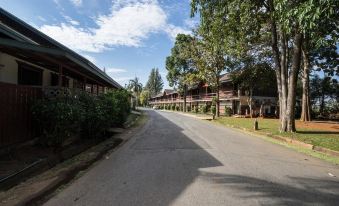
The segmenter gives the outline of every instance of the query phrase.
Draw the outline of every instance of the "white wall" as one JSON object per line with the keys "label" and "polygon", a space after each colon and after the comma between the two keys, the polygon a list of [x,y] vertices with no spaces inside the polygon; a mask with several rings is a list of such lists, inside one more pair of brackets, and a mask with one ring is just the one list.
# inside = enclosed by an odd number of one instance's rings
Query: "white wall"
{"label": "white wall", "polygon": [[1,53],[0,51],[0,82],[3,82],[8,83],[17,84],[18,80],[18,65],[15,58],[4,53]]}
{"label": "white wall", "polygon": [[[46,87],[47,86],[51,86],[51,71],[47,69],[31,63],[12,56],[5,53],[0,52],[0,82],[2,82],[14,84],[18,84],[18,67],[17,60],[28,64],[41,69],[43,70],[43,75],[42,86]],[[71,89],[73,86],[73,79],[69,77],[68,77],[70,80],[69,85]]]}

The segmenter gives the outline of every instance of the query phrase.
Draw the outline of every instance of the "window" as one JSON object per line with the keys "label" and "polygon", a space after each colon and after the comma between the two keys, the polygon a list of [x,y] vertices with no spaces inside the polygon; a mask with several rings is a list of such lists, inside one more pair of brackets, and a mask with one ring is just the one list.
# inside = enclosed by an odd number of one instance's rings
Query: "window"
{"label": "window", "polygon": [[42,84],[42,70],[29,65],[24,63],[18,62],[18,84],[20,85],[24,85],[41,86]]}

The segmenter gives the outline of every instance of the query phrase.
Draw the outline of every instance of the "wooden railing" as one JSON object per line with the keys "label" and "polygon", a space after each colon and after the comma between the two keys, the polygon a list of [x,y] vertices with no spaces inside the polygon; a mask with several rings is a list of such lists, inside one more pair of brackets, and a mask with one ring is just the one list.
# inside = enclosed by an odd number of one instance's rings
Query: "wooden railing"
{"label": "wooden railing", "polygon": [[32,120],[31,111],[31,107],[34,101],[42,97],[42,91],[41,87],[22,86],[9,84],[5,83],[0,83],[0,147],[2,147],[13,144],[29,140],[36,136],[37,132],[36,126]]}

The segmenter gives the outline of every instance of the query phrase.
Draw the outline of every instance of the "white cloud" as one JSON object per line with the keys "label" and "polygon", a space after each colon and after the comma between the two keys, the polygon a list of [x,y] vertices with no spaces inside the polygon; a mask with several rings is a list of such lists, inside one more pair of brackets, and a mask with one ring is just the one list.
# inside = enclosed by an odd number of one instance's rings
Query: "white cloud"
{"label": "white cloud", "polygon": [[62,23],[59,25],[44,25],[40,27],[41,31],[69,47],[77,51],[96,52],[100,52],[111,49],[116,46],[122,46],[139,47],[142,45],[142,41],[148,38],[151,33],[166,32],[173,40],[178,33],[188,33],[188,31],[182,28],[167,23],[167,16],[156,0],[118,0],[113,2],[110,14],[106,15],[100,15],[94,19],[95,27],[91,28],[85,28],[79,27],[79,22],[66,18],[67,23]]}
{"label": "white cloud", "polygon": [[176,40],[175,39],[178,33],[182,34],[191,34],[191,31],[185,29],[181,27],[176,26],[171,24],[169,24],[165,30],[169,36],[172,40]]}
{"label": "white cloud", "polygon": [[70,0],[72,4],[78,7],[82,5],[82,0]]}
{"label": "white cloud", "polygon": [[94,64],[96,63],[96,59],[92,56],[86,54],[82,54],[82,56],[86,58],[88,60]]}
{"label": "white cloud", "polygon": [[120,73],[124,73],[128,71],[126,69],[114,68],[108,68],[107,70],[106,68],[106,73],[113,74]]}
{"label": "white cloud", "polygon": [[46,19],[45,18],[41,16],[37,16],[37,18],[41,21],[46,22]]}

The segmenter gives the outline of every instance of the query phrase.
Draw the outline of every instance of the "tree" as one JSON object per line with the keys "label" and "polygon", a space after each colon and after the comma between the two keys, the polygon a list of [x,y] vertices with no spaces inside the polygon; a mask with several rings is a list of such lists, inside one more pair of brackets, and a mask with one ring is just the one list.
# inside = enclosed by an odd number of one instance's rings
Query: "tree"
{"label": "tree", "polygon": [[[223,0],[219,1],[199,0],[192,0],[192,14],[199,12],[202,26],[207,27],[214,22],[224,21],[222,33],[227,34],[229,39],[234,39],[234,45],[230,46],[239,54],[250,51],[252,53],[265,53],[269,45],[270,50],[267,54],[267,58],[275,69],[276,73],[280,110],[280,132],[292,132],[296,131],[295,124],[295,99],[296,84],[301,63],[302,45],[305,35],[311,30],[315,28],[318,22],[323,21],[327,22],[332,21],[332,17],[338,14],[338,1],[334,0],[314,1],[308,1],[266,0],[262,1],[258,0]],[[254,51],[248,50],[248,47],[258,43],[262,44],[260,48]],[[230,44],[231,40],[225,43]]]}
{"label": "tree", "polygon": [[190,83],[192,83],[190,76],[195,73],[195,67],[193,63],[192,57],[193,51],[192,52],[194,39],[192,36],[183,34],[178,34],[173,48],[171,50],[171,55],[166,58],[166,68],[168,72],[167,77],[168,82],[171,87],[178,86],[179,90],[183,90],[184,106],[184,112],[186,112],[186,102],[187,88]]}
{"label": "tree", "polygon": [[325,76],[321,78],[317,75],[316,75],[311,79],[310,83],[311,89],[311,101],[315,107],[316,106],[318,105],[319,109],[319,114],[323,116],[326,116],[325,111],[326,106],[326,102],[330,102],[331,100],[335,100],[333,101],[337,103],[339,95],[338,93],[338,89],[339,83],[338,85],[338,80],[329,76]]}
{"label": "tree", "polygon": [[142,84],[140,83],[138,78],[136,77],[133,79],[129,80],[129,83],[127,87],[129,91],[130,90],[133,93],[136,98],[136,106],[138,106],[138,98],[142,90]]}
{"label": "tree", "polygon": [[146,106],[148,105],[148,101],[150,97],[150,93],[149,91],[144,89],[140,94],[140,102],[142,106]]}
{"label": "tree", "polygon": [[227,54],[227,50],[225,46],[227,47],[226,41],[228,40],[222,30],[222,27],[224,20],[220,21],[214,21],[212,25],[212,23],[204,26],[202,25],[197,29],[196,34],[195,43],[192,51],[193,55],[193,60],[194,64],[198,71],[197,74],[198,77],[209,85],[216,93],[216,116],[219,117],[220,115],[220,103],[219,99],[220,83],[220,79],[222,72],[230,69],[231,65],[231,58]]}
{"label": "tree", "polygon": [[151,96],[154,96],[161,92],[163,88],[163,81],[158,69],[159,68],[154,68],[152,69],[145,87],[146,90],[148,90]]}

